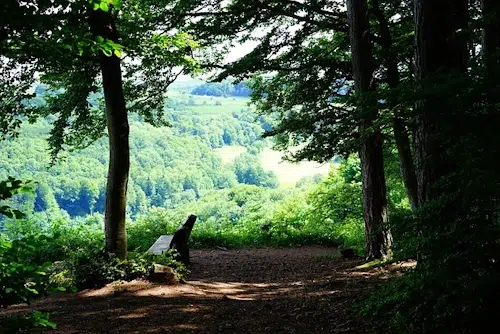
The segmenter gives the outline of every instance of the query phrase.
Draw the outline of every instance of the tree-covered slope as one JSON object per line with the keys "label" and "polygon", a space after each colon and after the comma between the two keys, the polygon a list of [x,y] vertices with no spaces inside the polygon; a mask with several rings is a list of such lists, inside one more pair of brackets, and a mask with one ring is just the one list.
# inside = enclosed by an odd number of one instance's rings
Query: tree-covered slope
{"label": "tree-covered slope", "polygon": [[[171,123],[171,127],[154,127],[144,122],[139,116],[132,117],[130,146],[131,150],[131,176],[128,189],[128,211],[133,216],[151,207],[173,208],[183,203],[194,201],[209,190],[234,187],[238,182],[263,186],[274,187],[278,185],[275,175],[263,170],[258,159],[246,159],[230,165],[223,165],[221,159],[212,149],[227,145],[262,146],[262,125],[254,122],[256,116],[248,109],[241,110],[241,103],[236,103],[231,106],[218,106],[219,113],[207,114],[191,110],[196,105],[203,106],[202,102],[187,94],[182,94],[166,100],[165,113]],[[34,195],[25,194],[17,198],[17,205],[27,211],[65,210],[71,217],[104,212],[105,185],[108,160],[108,140],[103,138],[84,149],[67,152],[51,166],[51,160],[46,141],[54,118],[49,117],[34,124],[23,126],[20,136],[16,140],[0,142],[0,155],[8,158],[0,161],[0,180],[12,175],[25,180],[29,179],[37,182]]]}

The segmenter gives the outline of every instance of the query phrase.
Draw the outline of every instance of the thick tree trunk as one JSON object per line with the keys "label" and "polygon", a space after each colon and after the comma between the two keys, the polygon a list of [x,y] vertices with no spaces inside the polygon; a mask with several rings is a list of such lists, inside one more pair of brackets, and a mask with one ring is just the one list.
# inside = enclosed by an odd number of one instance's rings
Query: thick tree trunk
{"label": "thick tree trunk", "polygon": [[[456,143],[451,143],[452,138],[461,139],[462,113],[450,104],[453,98],[450,93],[437,91],[430,94],[416,104],[417,115],[415,129],[415,155],[418,192],[418,205],[427,209],[419,211],[420,224],[419,233],[423,241],[433,237],[432,225],[452,217],[460,205],[456,200],[450,201],[456,190],[456,182],[444,182],[446,177],[457,170],[457,162],[448,150]],[[416,80],[431,80],[435,86],[441,84],[445,87],[450,84],[450,74],[466,71],[468,53],[466,38],[460,32],[466,31],[468,2],[464,0],[437,1],[433,0],[414,0],[414,11],[416,47]],[[428,255],[432,255],[429,250],[419,247],[417,258],[419,265],[423,264]],[[439,207],[427,207],[426,205],[439,199],[443,194],[447,200],[440,203]]]}
{"label": "thick tree trunk", "polygon": [[[128,179],[130,163],[129,146],[129,126],[122,82],[120,59],[113,54],[109,56],[102,54],[100,63],[101,67],[105,102],[110,154],[106,193],[105,223],[106,247],[108,251],[115,254],[120,258],[127,258],[127,236],[125,224],[126,214],[126,202]],[[97,10],[92,13],[91,24],[94,35],[117,42],[118,36],[112,16],[108,13]]]}
{"label": "thick tree trunk", "polygon": [[[400,117],[400,113],[396,109],[393,121],[393,131],[399,158],[401,175],[412,210],[416,212],[417,206],[417,183],[411,146],[407,129],[403,119]],[[380,44],[384,51],[385,57],[384,62],[386,66],[387,83],[390,88],[395,88],[399,85],[400,77],[398,67],[397,55],[393,48],[393,41],[388,20],[380,5],[379,0],[371,0],[372,8],[380,27]]]}
{"label": "thick tree trunk", "polygon": [[126,213],[128,176],[130,163],[129,148],[129,127],[121,79],[120,59],[113,55],[102,60],[101,64],[102,68],[104,94],[106,102],[106,114],[109,138],[110,154],[106,194],[105,226],[106,236],[106,246],[109,251],[116,254],[120,258],[126,258],[127,254],[127,237],[125,225]]}
{"label": "thick tree trunk", "polygon": [[482,33],[482,53],[486,58],[492,56],[499,51],[500,47],[500,4],[498,0],[482,0],[482,11],[484,26]]}
{"label": "thick tree trunk", "polygon": [[[381,259],[385,259],[391,257],[392,237],[391,231],[388,226],[388,220],[386,190],[383,155],[382,140],[380,130],[368,135],[361,145],[359,154],[361,162],[363,204],[365,225],[366,245],[366,260]],[[372,122],[368,121],[361,127],[363,132],[367,133],[369,131],[368,127],[372,126]]]}
{"label": "thick tree trunk", "polygon": [[498,84],[499,80],[500,66],[500,3],[496,0],[482,0],[482,11],[484,26],[482,33],[482,54],[484,63],[486,84],[485,91],[488,105],[487,107],[490,111],[494,111],[498,110],[497,105],[500,100],[500,88]]}
{"label": "thick tree trunk", "polygon": [[[416,34],[416,70],[417,79],[421,80],[434,76],[433,81],[440,81],[439,74],[445,74],[453,71],[462,72],[466,71],[467,55],[466,37],[457,35],[457,32],[462,31],[466,28],[467,20],[467,0],[444,1],[426,0],[415,0],[414,7]],[[446,101],[447,97],[435,93],[416,104],[419,115],[416,121],[416,131],[415,135],[418,195],[418,203],[421,205],[437,198],[442,191],[435,183],[455,169],[454,163],[447,158],[443,141],[447,131],[453,131],[453,123],[460,121],[446,115],[451,111]]]}
{"label": "thick tree trunk", "polygon": [[366,258],[369,260],[389,257],[392,244],[392,236],[388,224],[386,190],[383,155],[381,134],[379,129],[373,129],[373,123],[377,116],[377,101],[369,96],[373,89],[372,80],[374,69],[366,0],[347,0],[347,7],[348,14],[355,89],[363,102],[359,104],[358,108],[363,116],[360,127],[361,142],[359,152],[361,164],[363,191],[363,203],[366,238]]}

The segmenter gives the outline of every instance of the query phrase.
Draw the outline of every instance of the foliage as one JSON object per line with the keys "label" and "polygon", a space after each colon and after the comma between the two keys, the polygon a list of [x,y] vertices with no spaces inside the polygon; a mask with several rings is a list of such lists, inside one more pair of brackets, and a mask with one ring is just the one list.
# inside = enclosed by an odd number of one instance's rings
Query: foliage
{"label": "foliage", "polygon": [[179,262],[175,260],[175,254],[170,252],[159,256],[146,253],[131,253],[126,260],[121,260],[113,254],[106,252],[102,245],[97,246],[90,244],[86,244],[82,251],[74,252],[70,252],[68,260],[63,261],[62,266],[63,270],[67,270],[68,277],[74,284],[78,288],[93,288],[102,286],[108,283],[121,280],[129,281],[135,279],[146,278],[154,263],[166,265],[172,268],[180,278],[185,278],[188,272],[184,266]]}
{"label": "foliage", "polygon": [[165,264],[172,267],[181,278],[187,274],[186,268],[179,262],[174,259],[175,255],[170,253],[160,256],[144,253],[147,249],[137,252],[132,249],[127,260],[120,260],[116,256],[105,251],[104,244],[104,233],[101,217],[95,216],[71,223],[67,218],[55,218],[45,224],[29,220],[8,224],[8,234],[12,238],[19,238],[31,240],[30,246],[33,250],[33,254],[19,251],[24,247],[19,248],[19,241],[14,241],[19,258],[28,263],[45,263],[46,277],[52,284],[69,289],[98,287],[117,280],[129,280],[146,277],[153,263]]}
{"label": "foliage", "polygon": [[56,287],[49,283],[47,272],[50,266],[50,262],[41,262],[38,254],[41,245],[51,241],[49,237],[40,236],[38,237],[29,237],[13,241],[3,240],[0,241],[0,285],[2,289],[0,293],[0,307],[6,307],[10,305],[29,302],[36,298],[46,295]]}
{"label": "foliage", "polygon": [[[229,110],[242,117],[237,118],[221,110],[220,115],[212,117],[175,109],[168,112],[175,128],[155,128],[143,123],[138,119],[132,121],[131,130],[132,179],[129,184],[128,197],[128,212],[133,216],[152,206],[173,208],[181,204],[198,198],[209,190],[232,187],[238,182],[235,173],[229,168],[223,167],[219,157],[209,149],[222,146],[225,142],[249,146],[259,141],[262,128],[252,122],[251,116],[246,120],[238,110]],[[64,160],[56,163],[49,170],[50,158],[46,153],[47,146],[42,138],[49,132],[50,120],[44,120],[32,125],[23,127],[19,138],[15,141],[0,143],[0,154],[8,156],[10,160],[1,160],[0,165],[0,179],[11,175],[21,178],[33,178],[37,180],[33,195],[25,192],[11,201],[14,208],[28,212],[34,211],[39,213],[56,214],[61,209],[73,217],[104,212],[105,182],[108,158],[101,153],[107,150],[108,144],[106,140],[100,140],[83,150],[75,151]],[[258,160],[253,159],[247,168],[257,170],[259,174],[255,175],[252,182],[275,187],[276,182],[269,174],[263,171]]]}
{"label": "foliage", "polygon": [[[6,21],[0,32],[13,38],[0,38],[1,70],[0,84],[1,136],[17,135],[21,121],[33,121],[41,115],[52,128],[49,143],[54,156],[67,145],[82,148],[102,136],[105,123],[98,83],[98,58],[102,55],[132,58],[123,64],[129,109],[138,113],[134,126],[144,134],[133,140],[136,164],[130,186],[130,211],[137,215],[129,225],[130,245],[143,252],[159,235],[172,232],[187,213],[195,212],[200,217],[192,236],[195,247],[340,243],[362,251],[363,213],[370,214],[370,208],[361,206],[362,185],[358,158],[349,156],[372,131],[382,131],[390,217],[397,259],[419,258],[419,266],[381,290],[364,312],[381,316],[389,313],[396,332],[470,332],[492,324],[499,309],[497,287],[499,275],[498,173],[495,166],[498,159],[499,26],[492,26],[500,8],[484,6],[491,1],[458,2],[416,1],[359,1],[367,6],[369,28],[363,34],[373,51],[369,93],[354,91],[347,16],[342,2],[329,0],[308,1],[250,0],[179,1],[131,1],[123,2],[123,7],[104,1],[70,1],[62,12],[53,2],[41,1],[38,7],[15,1],[1,8]],[[73,217],[103,211],[104,193],[101,181],[106,160],[100,153],[107,148],[99,141],[86,152],[93,160],[69,159],[54,175],[43,174],[33,196],[25,194],[9,200],[3,210],[13,217],[24,207],[46,213],[45,221],[37,216],[35,226],[54,238],[48,246],[41,245],[37,260],[68,257],[68,271],[78,276],[78,267],[90,272],[90,281],[75,277],[81,285],[101,284],[112,279],[137,275],[144,270],[142,257],[126,263],[103,253],[101,244],[89,242],[95,235],[102,239],[102,227],[79,223],[58,226],[51,223],[62,207]],[[209,151],[224,145],[255,145],[263,129],[292,160],[308,159],[323,162],[342,154],[346,159],[322,182],[303,181],[298,188],[285,192],[276,188],[276,180],[256,162],[257,147],[235,160],[229,169]],[[199,70],[194,53],[206,69],[222,69],[212,78],[220,83],[202,84],[180,98],[164,101],[164,94],[178,66],[193,73]],[[402,180],[396,153],[405,153],[397,134],[405,134],[408,161],[415,160],[419,208],[411,213]],[[86,22],[91,11],[112,12],[122,36],[116,42],[92,34]],[[250,93],[258,115],[246,109],[215,118],[213,110],[230,105],[227,96]],[[6,149],[13,166],[2,168],[1,179],[11,175],[25,179],[15,171],[21,164],[39,172],[37,154],[27,154],[19,164],[16,158],[24,154]],[[246,55],[227,65],[223,62],[231,44],[255,42],[255,47]],[[22,226],[9,229],[16,241],[40,237]],[[155,125],[175,124],[169,132],[158,132],[140,123],[144,120]],[[36,72],[48,86],[29,94]],[[444,17],[434,28],[425,24],[437,12]],[[418,13],[438,2],[446,11],[430,10],[419,18]],[[18,183],[2,184],[9,198]],[[370,128],[364,130],[365,110],[372,116]],[[188,109],[204,108],[205,114],[189,115]],[[251,81],[231,84],[228,77]],[[60,178],[64,168],[73,173]],[[395,131],[399,120],[402,132]],[[371,185],[365,177],[365,190]]]}
{"label": "foliage", "polygon": [[[334,169],[326,179],[307,188],[283,189],[265,189],[250,185],[242,185],[233,188],[209,192],[194,202],[181,205],[174,210],[154,208],[140,216],[128,226],[129,246],[133,249],[147,250],[161,234],[172,234],[183,219],[191,212],[196,212],[198,219],[191,235],[192,245],[196,247],[212,247],[216,246],[235,247],[312,245],[318,244],[337,245],[342,244],[346,247],[354,247],[361,254],[363,250],[364,234],[362,221],[359,215],[361,211],[359,183],[346,182],[343,176],[344,170],[349,169],[347,161],[338,168]],[[350,164],[355,165],[355,160],[350,159]]]}
{"label": "foliage", "polygon": [[[166,125],[163,113],[164,94],[169,84],[179,75],[178,69],[185,73],[197,71],[198,66],[191,56],[191,50],[197,47],[191,36],[178,29],[165,17],[170,8],[168,2],[152,4],[134,0],[122,2],[119,6],[114,1],[102,1],[98,2],[79,0],[64,3],[62,11],[59,3],[47,1],[37,1],[37,5],[13,2],[3,10],[2,17],[4,26],[2,31],[12,38],[0,40],[0,54],[8,60],[6,66],[27,69],[21,76],[18,71],[5,71],[1,83],[2,90],[16,92],[16,99],[8,105],[2,104],[2,133],[14,132],[27,116],[31,122],[37,117],[56,116],[49,139],[49,144],[53,158],[66,147],[84,147],[103,136],[106,123],[101,102],[97,105],[86,102],[90,96],[100,93],[99,70],[101,55],[128,58],[132,61],[124,63],[124,83],[129,111],[137,113],[151,124]],[[46,97],[46,103],[40,106],[27,105],[19,107],[19,98],[30,98],[22,91],[33,84],[36,72],[42,73],[39,77],[41,82],[50,85],[51,90],[58,90],[60,94],[51,94]],[[108,13],[113,19],[120,36],[119,40],[109,40],[98,34],[92,25],[95,17],[101,13]],[[165,30],[159,33],[158,26],[162,26]]]}
{"label": "foliage", "polygon": [[[306,158],[322,162],[327,161],[337,154],[353,151],[352,140],[356,138],[356,111],[345,97],[351,91],[351,63],[347,31],[347,19],[342,3],[331,1],[304,2],[290,1],[285,3],[278,1],[259,2],[244,0],[206,2],[202,4],[196,3],[186,6],[182,1],[178,1],[179,10],[183,10],[186,16],[194,15],[201,10],[208,13],[219,12],[218,15],[205,15],[194,22],[186,22],[187,29],[197,36],[201,47],[208,46],[206,66],[216,69],[222,68],[222,73],[216,73],[214,80],[223,80],[229,76],[241,79],[250,78],[249,87],[252,91],[252,100],[260,114],[274,116],[273,128],[265,133],[274,137],[279,148],[283,149],[300,145],[298,150],[288,151],[290,157],[299,160]],[[222,67],[217,56],[226,55],[224,45],[232,43],[244,43],[251,40],[256,44],[246,55]]]}
{"label": "foliage", "polygon": [[259,159],[252,155],[247,153],[243,153],[238,157],[234,160],[233,166],[233,170],[236,176],[239,183],[254,185],[262,187],[276,188],[279,186],[279,182],[276,176],[273,172],[266,172],[260,165]]}
{"label": "foliage", "polygon": [[[5,308],[11,305],[28,302],[54,291],[64,289],[50,281],[47,271],[51,264],[47,262],[43,263],[38,255],[41,246],[52,240],[41,236],[36,237],[32,236],[11,241],[0,234],[0,308]],[[0,320],[0,324],[3,330],[10,332],[21,330],[26,330],[37,327],[46,327],[55,328],[55,324],[49,321],[49,314],[35,311],[30,315],[19,317],[8,317]],[[26,193],[32,191],[31,185],[9,177],[7,180],[0,182],[0,200],[5,201],[20,191]],[[18,219],[24,217],[23,213],[4,204],[0,209],[0,215]]]}
{"label": "foliage", "polygon": [[32,313],[21,316],[14,316],[6,318],[0,319],[0,325],[3,332],[7,333],[26,332],[34,329],[35,328],[42,328],[55,329],[57,325],[49,320],[49,315],[50,314],[38,311],[33,311]]}
{"label": "foliage", "polygon": [[[5,201],[9,199],[13,196],[18,193],[27,193],[32,192],[32,188],[29,182],[24,183],[10,176],[5,180],[0,182],[0,201]],[[2,205],[0,208],[0,218],[2,215],[11,218],[19,219],[24,217],[24,214],[20,211],[12,208],[7,205]]]}
{"label": "foliage", "polygon": [[[421,208],[409,215],[409,207],[394,160],[386,159],[389,188],[389,204],[397,252],[402,258],[419,257],[419,265],[414,272],[401,278],[378,299],[384,311],[394,316],[397,332],[473,332],[493,324],[499,305],[494,282],[498,280],[498,174],[495,167],[498,159],[498,147],[495,135],[498,131],[498,55],[500,30],[495,19],[500,11],[496,1],[483,1],[447,3],[432,1],[373,1],[355,2],[368,8],[369,29],[363,34],[373,50],[374,73],[369,79],[372,92],[363,102],[370,101],[369,109],[379,111],[372,130],[382,128],[386,154],[392,150],[392,134],[387,130],[397,118],[412,132],[414,143],[416,164]],[[273,126],[266,134],[275,138],[280,149],[298,146],[299,150],[289,150],[290,159],[308,158],[325,162],[335,154],[353,152],[362,137],[357,129],[363,116],[355,107],[360,93],[352,91],[352,71],[346,12],[339,1],[264,1],[234,0],[197,3],[187,9],[187,15],[196,13],[200,4],[206,12],[218,12],[187,24],[203,44],[222,51],[224,43],[254,41],[256,45],[248,54],[225,66],[214,60],[211,68],[223,68],[216,79],[220,80],[230,76],[241,78],[254,77],[250,86],[258,112],[275,115]],[[347,214],[342,206],[325,204],[319,191],[316,196],[325,215],[340,217]],[[446,20],[432,14],[437,12],[436,7],[450,15]],[[356,208],[338,193],[337,198],[349,208]],[[353,185],[350,189],[340,184],[345,190],[360,191]],[[415,40],[419,47],[415,58]],[[352,169],[345,178],[352,179]],[[357,211],[351,218],[361,217]],[[429,17],[432,25],[426,27]]]}
{"label": "foliage", "polygon": [[[31,236],[11,241],[0,235],[0,307],[5,308],[12,305],[22,303],[29,303],[35,299],[45,296],[56,291],[64,291],[65,289],[56,283],[50,280],[50,276],[48,272],[51,266],[51,262],[42,262],[39,253],[42,246],[52,241],[51,238],[43,236]],[[9,317],[0,319],[0,324],[4,330],[11,332],[30,329],[37,327],[47,327],[54,328],[55,324],[49,321],[49,314],[36,311],[31,314],[21,317]]]}
{"label": "foliage", "polygon": [[[144,208],[127,227],[130,251],[145,252],[161,234],[172,234],[187,215],[194,212],[199,218],[191,237],[192,247],[212,247],[217,246],[234,247],[279,245],[284,246],[312,244],[338,244],[343,242],[350,247],[355,247],[362,253],[363,230],[360,226],[361,222],[356,213],[360,211],[359,183],[346,182],[343,176],[344,171],[355,167],[356,160],[349,159],[334,169],[328,178],[305,187],[286,189],[273,189],[258,187],[254,185],[240,185],[226,189],[206,191],[199,198],[177,205],[174,209],[155,207],[148,209]],[[72,218],[53,211],[49,213],[40,212],[30,215],[28,220],[7,223],[8,235],[12,238],[19,238],[29,236],[46,235],[51,238],[51,242],[38,245],[40,261],[60,261],[64,259],[72,259],[74,263],[71,268],[67,265],[60,270],[70,273],[80,266],[88,265],[94,268],[99,266],[85,262],[91,259],[103,264],[108,260],[114,262],[103,251],[103,227],[101,214],[78,218]],[[116,269],[112,267],[109,276],[116,277]]]}

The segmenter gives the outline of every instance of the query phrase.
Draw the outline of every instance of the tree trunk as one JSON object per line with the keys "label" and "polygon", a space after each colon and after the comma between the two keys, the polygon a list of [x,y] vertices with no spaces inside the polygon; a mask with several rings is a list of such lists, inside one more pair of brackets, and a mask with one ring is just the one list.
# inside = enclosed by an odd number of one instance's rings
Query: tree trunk
{"label": "tree trunk", "polygon": [[499,51],[500,47],[500,3],[496,0],[482,0],[482,14],[484,23],[484,27],[482,33],[482,54],[487,58],[492,56]]}
{"label": "tree trunk", "polygon": [[[125,224],[126,216],[126,202],[128,179],[130,163],[129,144],[129,126],[122,82],[120,59],[113,54],[109,56],[102,54],[100,61],[106,110],[107,125],[108,131],[110,156],[107,181],[106,196],[105,221],[106,247],[108,251],[115,254],[120,258],[127,258],[127,236]],[[91,27],[94,35],[117,42],[118,36],[111,13],[98,10],[91,13]]]}
{"label": "tree trunk", "polygon": [[374,69],[366,0],[347,0],[347,7],[352,55],[353,71],[356,92],[360,95],[360,103],[358,109],[363,116],[360,127],[360,134],[361,140],[359,152],[361,164],[363,191],[363,201],[366,241],[366,260],[389,258],[392,244],[392,236],[388,224],[386,189],[381,132],[378,128],[374,129],[374,121],[377,117],[377,101],[370,94],[373,90],[372,80]]}
{"label": "tree trunk", "polygon": [[[388,220],[386,190],[383,155],[382,140],[380,130],[368,135],[361,145],[359,154],[361,162],[363,205],[365,226],[366,244],[366,260],[381,259],[385,259],[391,257],[392,237],[391,231],[388,226]],[[362,127],[362,132],[368,133],[368,127],[373,125],[371,121],[366,121]]]}
{"label": "tree trunk", "polygon": [[[414,4],[416,47],[416,69],[417,81],[434,76],[433,81],[441,80],[438,75],[446,74],[452,71],[462,72],[466,71],[467,55],[467,48],[466,37],[456,34],[467,26],[467,0],[444,1],[426,0],[416,0]],[[437,198],[442,191],[435,183],[455,169],[454,163],[447,158],[443,141],[446,134],[451,135],[454,128],[453,124],[460,121],[449,116],[450,108],[446,101],[447,97],[434,93],[423,100],[418,102],[416,106],[419,115],[416,120],[416,130],[415,135],[418,194],[418,203],[421,205]]]}
{"label": "tree trunk", "polygon": [[[411,146],[408,133],[404,121],[396,108],[393,120],[393,131],[399,158],[401,175],[412,210],[416,212],[417,206],[417,183]],[[393,41],[391,32],[389,22],[385,14],[380,5],[379,0],[372,0],[373,11],[380,26],[380,43],[385,55],[384,62],[386,66],[387,83],[390,88],[396,88],[399,84],[400,79],[397,56],[393,48]]]}
{"label": "tree trunk", "polygon": [[[433,224],[446,223],[443,219],[454,220],[453,216],[460,206],[456,199],[451,200],[457,189],[458,184],[456,180],[452,182],[443,182],[450,175],[457,170],[457,162],[449,150],[454,144],[452,140],[458,140],[462,137],[460,131],[463,131],[462,114],[456,107],[449,105],[454,98],[449,91],[437,91],[430,93],[426,93],[425,98],[415,104],[417,115],[415,125],[415,156],[418,191],[418,206],[426,208],[419,211],[420,226],[418,232],[422,240],[417,255],[418,265],[423,265],[428,257],[437,252],[422,247],[424,241],[434,237]],[[424,80],[431,80],[434,86],[448,87],[450,83],[450,76],[453,72],[458,73],[466,71],[467,65],[467,40],[461,32],[466,31],[468,4],[467,0],[442,1],[428,0],[415,0],[414,5],[415,33],[416,45],[416,79],[420,82]],[[426,206],[439,200],[443,199],[438,206]]]}
{"label": "tree trunk", "polygon": [[397,146],[402,178],[411,207],[414,213],[418,207],[418,188],[411,146],[407,130],[403,120],[396,115],[393,120],[393,128],[396,145]]}
{"label": "tree trunk", "polygon": [[485,71],[486,86],[485,88],[487,107],[490,111],[498,110],[497,105],[500,99],[500,89],[498,83],[498,78],[500,71],[500,3],[496,0],[482,0],[482,13],[484,25],[482,33],[482,53]]}

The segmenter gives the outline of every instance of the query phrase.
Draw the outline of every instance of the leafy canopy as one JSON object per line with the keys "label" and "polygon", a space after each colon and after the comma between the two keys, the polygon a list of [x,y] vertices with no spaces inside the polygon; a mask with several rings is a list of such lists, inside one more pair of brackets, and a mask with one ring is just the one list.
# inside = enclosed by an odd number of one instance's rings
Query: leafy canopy
{"label": "leafy canopy", "polygon": [[[101,98],[95,103],[89,103],[89,96],[101,93],[99,61],[101,55],[122,57],[125,92],[129,111],[138,113],[155,126],[168,124],[163,117],[163,103],[168,85],[180,74],[195,72],[200,68],[192,56],[192,50],[197,48],[197,43],[185,32],[176,28],[165,13],[171,9],[170,1],[112,0],[97,1],[93,0],[61,1],[35,0],[22,2],[10,1],[0,7],[3,25],[0,35],[1,74],[0,81],[0,132],[3,138],[15,136],[22,121],[34,121],[37,117],[56,116],[49,140],[50,147],[53,158],[63,149],[69,146],[79,148],[84,147],[104,134],[106,124]],[[89,21],[92,11],[110,12],[119,33],[117,40],[111,40],[95,34],[90,29]],[[51,90],[43,106],[33,106],[26,100],[34,95],[29,90],[37,80],[50,86]]]}

